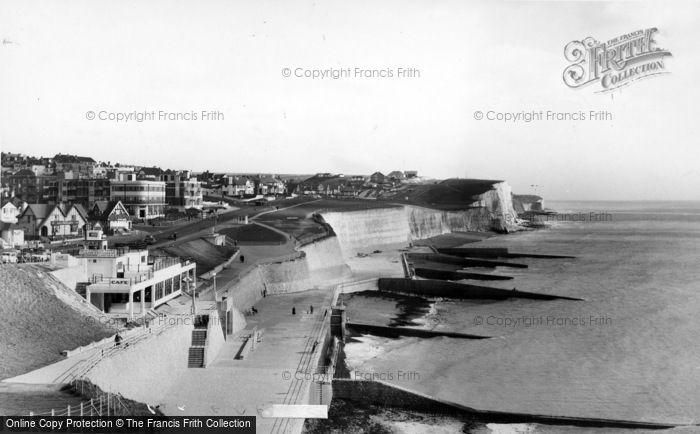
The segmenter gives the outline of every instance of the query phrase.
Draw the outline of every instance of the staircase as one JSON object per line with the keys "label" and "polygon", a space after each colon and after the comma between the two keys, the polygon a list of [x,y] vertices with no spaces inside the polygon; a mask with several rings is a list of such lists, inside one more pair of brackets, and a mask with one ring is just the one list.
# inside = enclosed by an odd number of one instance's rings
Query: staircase
{"label": "staircase", "polygon": [[199,347],[191,346],[189,350],[188,364],[188,368],[204,368],[204,347]]}
{"label": "staircase", "polygon": [[192,332],[192,341],[191,345],[194,346],[204,346],[206,342],[207,333],[207,329],[194,329]]}
{"label": "staircase", "polygon": [[208,316],[198,316],[195,321],[195,327],[192,331],[192,336],[191,345],[189,349],[188,364],[189,368],[204,368],[204,351],[206,343],[207,334]]}

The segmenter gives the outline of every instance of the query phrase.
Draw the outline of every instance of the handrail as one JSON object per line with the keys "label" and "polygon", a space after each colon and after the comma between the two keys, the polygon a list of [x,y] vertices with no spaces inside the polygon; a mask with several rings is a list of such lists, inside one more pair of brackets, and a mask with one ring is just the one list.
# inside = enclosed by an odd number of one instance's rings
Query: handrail
{"label": "handrail", "polygon": [[97,351],[92,355],[78,362],[56,378],[55,382],[69,382],[81,379],[91,371],[98,363],[119,351],[127,348],[130,344],[134,344],[146,339],[156,333],[162,332],[169,325],[169,321],[164,321],[159,325],[143,329],[141,333],[135,334],[122,340],[119,345],[114,345]]}
{"label": "handrail", "polygon": [[[56,410],[52,408],[50,411],[37,413],[29,411],[29,416],[92,416],[95,414],[99,416],[109,415],[111,409],[112,416],[118,411],[124,415],[130,415],[132,412],[127,404],[123,401],[123,396],[119,393],[104,392],[98,389],[97,391],[98,399],[92,398],[90,400],[82,401],[76,406],[67,405],[65,409]],[[82,395],[82,388],[79,392],[77,384],[79,380],[74,380],[69,383],[73,389]]]}

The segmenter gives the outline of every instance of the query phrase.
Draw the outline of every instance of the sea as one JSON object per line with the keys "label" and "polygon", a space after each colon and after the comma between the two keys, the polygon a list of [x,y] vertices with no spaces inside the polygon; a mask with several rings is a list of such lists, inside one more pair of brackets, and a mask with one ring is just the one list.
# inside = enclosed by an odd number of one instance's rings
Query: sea
{"label": "sea", "polygon": [[[700,423],[700,201],[567,201],[545,203],[559,215],[548,219],[546,228],[493,237],[470,246],[507,247],[511,252],[568,255],[569,259],[518,258],[510,261],[528,264],[528,268],[468,269],[475,272],[496,273],[515,277],[509,281],[468,283],[580,298],[584,300],[438,301],[419,308],[410,326],[483,335],[493,338],[481,340],[358,337],[345,345],[346,364],[356,377],[382,377],[397,385],[477,409],[543,415],[670,423],[679,425]],[[365,301],[359,294],[348,301],[348,315],[352,316],[353,302],[362,305],[363,317],[371,316],[373,304],[379,323],[405,322],[407,303]],[[493,424],[487,424],[485,432],[626,432],[622,429],[559,427],[536,424]],[[679,432],[699,432],[700,427],[672,429]],[[386,310],[395,309],[393,317]]]}

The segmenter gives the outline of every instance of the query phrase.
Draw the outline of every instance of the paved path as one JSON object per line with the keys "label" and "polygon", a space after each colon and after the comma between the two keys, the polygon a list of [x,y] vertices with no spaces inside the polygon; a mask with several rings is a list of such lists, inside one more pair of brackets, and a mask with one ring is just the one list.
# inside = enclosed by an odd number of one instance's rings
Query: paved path
{"label": "paved path", "polygon": [[[330,307],[333,291],[331,287],[290,294],[269,296],[261,300],[255,305],[259,312],[255,317],[248,317],[248,326],[240,335],[229,337],[216,359],[204,369],[189,369],[166,394],[160,409],[167,415],[257,415],[257,433],[301,432],[304,419],[274,419],[261,417],[262,411],[274,404],[307,404],[310,382],[303,378],[303,372],[313,372],[320,345],[311,353],[323,322],[325,308]],[[234,360],[243,342],[241,336],[256,326],[264,331],[262,340],[245,360]],[[310,305],[314,305],[314,314],[306,313]],[[296,315],[292,315],[292,306],[296,306]]]}

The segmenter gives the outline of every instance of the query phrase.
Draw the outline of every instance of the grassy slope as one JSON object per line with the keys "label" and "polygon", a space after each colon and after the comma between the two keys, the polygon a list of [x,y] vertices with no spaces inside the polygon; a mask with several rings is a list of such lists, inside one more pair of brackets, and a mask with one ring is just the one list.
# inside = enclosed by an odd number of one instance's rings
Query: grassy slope
{"label": "grassy slope", "polygon": [[219,230],[219,233],[222,233],[239,242],[258,242],[262,243],[267,242],[273,244],[277,244],[284,243],[287,239],[286,237],[279,233],[267,228],[254,224],[250,224],[241,226]]}
{"label": "grassy slope", "polygon": [[455,210],[469,208],[472,202],[474,197],[487,192],[492,189],[493,185],[501,181],[491,180],[465,179],[446,179],[446,180],[430,184],[405,184],[396,192],[384,194],[382,199],[442,210]]}
{"label": "grassy slope", "polygon": [[176,256],[182,258],[189,258],[197,263],[197,274],[200,275],[209,271],[215,267],[229,259],[235,251],[234,247],[224,246],[216,246],[206,240],[200,239],[179,243],[173,246],[168,246],[155,250],[154,253],[158,255],[158,251],[163,252],[170,256]]}
{"label": "grassy slope", "polygon": [[106,318],[96,309],[86,303],[82,297],[62,284],[38,266],[26,264],[20,265],[0,265],[0,317],[2,321],[0,328],[0,379],[15,376],[54,362],[61,359],[60,351],[74,348],[108,336],[114,332]]}

